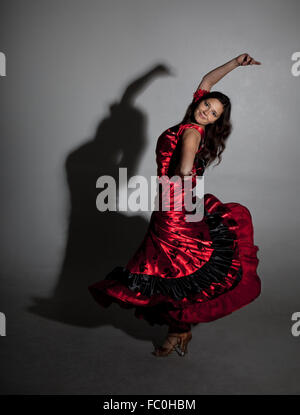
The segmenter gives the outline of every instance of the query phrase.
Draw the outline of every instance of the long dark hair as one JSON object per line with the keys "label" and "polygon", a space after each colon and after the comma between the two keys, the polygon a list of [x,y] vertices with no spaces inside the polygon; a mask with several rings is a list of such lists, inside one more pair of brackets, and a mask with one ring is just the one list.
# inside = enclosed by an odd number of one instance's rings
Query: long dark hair
{"label": "long dark hair", "polygon": [[181,123],[196,123],[194,116],[195,111],[200,102],[209,98],[217,98],[223,105],[223,111],[220,117],[212,124],[205,125],[205,137],[204,146],[201,152],[201,156],[207,166],[211,165],[216,158],[218,158],[218,162],[214,167],[220,164],[222,157],[221,155],[225,149],[227,139],[232,131],[232,125],[230,120],[231,108],[231,103],[229,97],[222,93],[215,90],[204,95],[199,99],[197,101],[193,100],[187,109],[186,113]]}

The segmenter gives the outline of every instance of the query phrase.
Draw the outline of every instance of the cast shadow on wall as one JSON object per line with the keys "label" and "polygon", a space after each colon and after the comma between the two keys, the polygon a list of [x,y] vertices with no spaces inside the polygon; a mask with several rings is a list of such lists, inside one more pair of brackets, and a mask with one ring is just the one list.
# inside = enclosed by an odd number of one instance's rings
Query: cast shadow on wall
{"label": "cast shadow on wall", "polygon": [[117,265],[125,266],[141,243],[148,228],[148,221],[138,214],[129,217],[118,211],[99,212],[96,207],[96,199],[101,189],[96,188],[96,179],[103,175],[114,176],[117,186],[119,181],[119,167],[127,167],[127,180],[137,173],[137,167],[146,143],[146,115],[134,105],[134,99],[155,77],[171,74],[165,65],[158,65],[127,86],[120,101],[111,105],[109,115],[100,122],[94,138],[72,151],[66,158],[65,166],[70,195],[70,208],[64,257],[56,285],[51,296],[47,298],[30,297],[33,303],[26,310],[30,312],[48,319],[55,320],[70,325],[86,327],[97,327],[110,324],[140,338],[149,338],[148,323],[139,321],[133,314],[133,310],[124,310],[114,303],[107,309],[99,306],[88,291],[88,284],[101,280]]}

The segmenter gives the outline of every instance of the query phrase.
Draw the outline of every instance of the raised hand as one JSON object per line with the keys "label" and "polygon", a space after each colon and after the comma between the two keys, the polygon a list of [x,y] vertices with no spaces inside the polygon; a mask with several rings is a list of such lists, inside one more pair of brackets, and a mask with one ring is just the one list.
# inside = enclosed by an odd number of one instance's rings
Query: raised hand
{"label": "raised hand", "polygon": [[261,65],[261,62],[257,61],[252,57],[248,54],[246,53],[244,53],[235,58],[235,59],[239,66],[244,66],[253,65]]}

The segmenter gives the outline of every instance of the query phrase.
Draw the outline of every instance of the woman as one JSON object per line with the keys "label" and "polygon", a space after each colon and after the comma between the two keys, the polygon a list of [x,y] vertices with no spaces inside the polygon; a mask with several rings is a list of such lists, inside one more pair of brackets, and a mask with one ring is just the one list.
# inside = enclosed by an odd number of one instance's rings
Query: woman
{"label": "woman", "polygon": [[[197,176],[202,176],[206,167],[218,158],[218,165],[231,129],[230,115],[231,105],[229,98],[220,92],[210,92],[212,86],[237,66],[260,64],[245,52],[205,75],[196,91],[181,123],[164,131],[158,139],[156,149],[157,177],[166,177],[168,181],[175,176],[180,180],[171,185],[170,202],[167,210],[160,208],[152,212],[150,223],[144,239],[136,252],[125,267],[115,267],[103,281],[96,282],[88,287],[91,294],[100,305],[107,307],[114,301],[124,308],[135,308],[135,317],[146,320],[150,324],[168,325],[168,334],[163,344],[155,348],[153,355],[158,356],[166,356],[175,350],[180,356],[186,355],[188,342],[192,339],[191,328],[199,323],[216,320],[248,304],[259,296],[261,287],[260,280],[256,273],[258,262],[257,255],[258,247],[253,244],[253,228],[251,214],[245,206],[233,202],[224,204],[212,194],[204,194],[203,203],[203,215],[200,221],[187,220],[188,209],[176,209],[187,191],[184,186],[180,187],[187,179],[192,181],[191,189],[195,188]],[[164,198],[165,194],[160,185],[158,194],[160,199]]]}

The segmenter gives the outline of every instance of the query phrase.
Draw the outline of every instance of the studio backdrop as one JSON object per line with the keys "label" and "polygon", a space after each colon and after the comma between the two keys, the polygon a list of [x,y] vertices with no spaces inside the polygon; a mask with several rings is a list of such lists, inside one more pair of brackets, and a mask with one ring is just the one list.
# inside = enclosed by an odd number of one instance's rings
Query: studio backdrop
{"label": "studio backdrop", "polygon": [[[1,393],[14,394],[299,394],[300,305],[299,250],[300,221],[299,164],[300,149],[299,128],[300,86],[299,2],[295,0],[213,1],[62,0],[2,0],[1,5],[0,39],[1,65],[0,87],[1,113],[1,335],[0,342],[1,368]],[[205,193],[214,194],[222,203],[235,202],[248,207],[254,226],[254,244],[259,248],[257,273],[261,281],[261,294],[254,302],[222,319],[197,325],[188,354],[184,359],[169,357],[163,361],[151,355],[152,339],[163,339],[165,327],[151,326],[116,304],[101,309],[93,300],[87,286],[103,279],[116,266],[124,266],[138,248],[149,226],[151,208],[135,211],[129,209],[101,212],[97,203],[99,177],[106,175],[115,178],[117,199],[126,187],[129,195],[134,191],[126,186],[130,178],[138,175],[150,180],[157,172],[155,148],[160,134],[181,121],[203,75],[243,53],[248,53],[262,63],[235,69],[211,88],[230,96],[232,128],[221,163],[205,171]],[[126,168],[127,181],[120,182],[120,168]]]}

